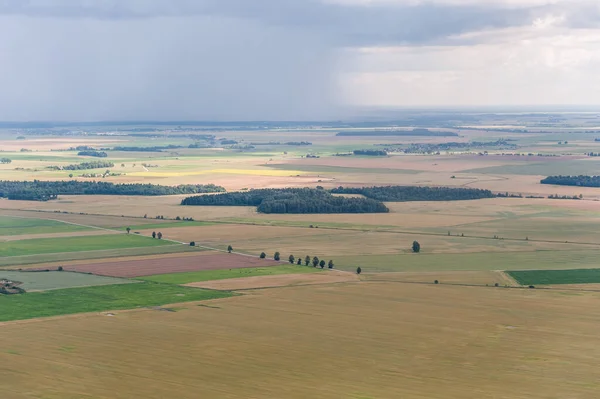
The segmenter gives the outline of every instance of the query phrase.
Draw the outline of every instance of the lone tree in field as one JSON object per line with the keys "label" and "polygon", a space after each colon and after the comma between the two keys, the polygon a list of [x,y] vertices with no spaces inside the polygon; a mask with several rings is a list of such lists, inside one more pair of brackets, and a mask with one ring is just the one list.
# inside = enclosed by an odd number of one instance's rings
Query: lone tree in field
{"label": "lone tree in field", "polygon": [[266,257],[266,253],[264,252],[263,251],[260,255],[260,259],[265,259]]}
{"label": "lone tree in field", "polygon": [[307,266],[309,265],[311,261],[310,256],[307,255],[305,259],[305,265]]}
{"label": "lone tree in field", "polygon": [[130,234],[131,228],[129,227],[126,228],[127,234]]}
{"label": "lone tree in field", "polygon": [[313,267],[317,267],[319,263],[319,258],[315,256],[312,261],[313,265]]}
{"label": "lone tree in field", "polygon": [[412,251],[415,253],[419,253],[421,248],[420,244],[416,241],[414,241],[412,247]]}
{"label": "lone tree in field", "polygon": [[324,269],[324,268],[326,264],[325,260],[320,260],[319,265],[322,268],[320,269]]}
{"label": "lone tree in field", "polygon": [[299,257],[297,260],[297,265],[302,265],[302,259]]}
{"label": "lone tree in field", "polygon": [[289,258],[288,259],[290,264],[294,264],[295,263],[295,259],[294,255],[289,255]]}
{"label": "lone tree in field", "polygon": [[189,245],[193,247],[197,246],[196,245],[196,244],[193,240],[192,243],[191,241]]}
{"label": "lone tree in field", "polygon": [[152,238],[155,239],[156,237],[156,232],[153,232],[152,234]]}
{"label": "lone tree in field", "polygon": [[157,236],[159,240],[162,239],[163,236],[161,232],[158,232]]}
{"label": "lone tree in field", "polygon": [[275,252],[274,256],[274,260],[277,261],[281,260],[280,259],[280,254],[279,252]]}
{"label": "lone tree in field", "polygon": [[328,268],[331,269],[335,268],[334,267],[334,263],[331,259],[328,264]]}
{"label": "lone tree in field", "polygon": [[361,267],[358,267],[356,271],[357,274],[361,274],[362,270]]}
{"label": "lone tree in field", "polygon": [[233,249],[233,248],[230,244],[227,249],[228,253],[232,253]]}

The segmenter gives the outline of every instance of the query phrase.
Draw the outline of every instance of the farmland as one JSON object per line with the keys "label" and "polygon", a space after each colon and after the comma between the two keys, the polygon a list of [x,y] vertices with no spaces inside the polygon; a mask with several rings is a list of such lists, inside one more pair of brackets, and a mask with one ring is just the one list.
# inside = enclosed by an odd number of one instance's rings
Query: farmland
{"label": "farmland", "polygon": [[[433,131],[452,131],[453,137],[368,134],[378,128],[319,125],[210,126],[87,126],[72,130],[26,129],[18,141],[13,130],[0,130],[0,149],[11,162],[0,165],[0,181],[64,181],[63,186],[105,186],[97,183],[139,184],[136,195],[40,195],[37,201],[0,199],[0,277],[23,283],[24,294],[0,295],[0,385],[8,398],[112,398],[117,390],[122,398],[270,397],[369,398],[595,398],[600,390],[593,368],[600,353],[594,337],[598,328],[600,234],[600,188],[540,184],[547,175],[596,174],[600,167],[598,134],[579,132],[569,124],[588,125],[587,116],[563,116],[571,122],[550,127],[532,115],[479,117],[483,128],[436,126]],[[216,199],[251,197],[250,189],[309,188],[327,198],[332,189],[338,202],[375,195],[389,213],[336,213],[276,214],[257,206],[230,206]],[[188,195],[171,189],[149,190],[148,184],[163,186],[224,187],[228,194],[196,201],[198,206],[181,206]],[[100,159],[80,156],[77,147],[92,147],[107,154],[101,160],[114,165],[101,177],[63,168]],[[269,198],[273,205],[311,203],[307,190],[285,191]],[[481,194],[456,198],[443,195],[448,187],[491,191],[460,190]],[[334,264],[335,271],[311,267],[314,259]],[[405,185],[427,187],[370,189],[364,187]],[[355,152],[385,154],[375,157],[351,155]],[[361,135],[338,136],[339,131],[357,132]],[[304,265],[288,264],[290,254]],[[388,126],[404,132],[414,127]],[[52,187],[38,183],[24,187]]]}

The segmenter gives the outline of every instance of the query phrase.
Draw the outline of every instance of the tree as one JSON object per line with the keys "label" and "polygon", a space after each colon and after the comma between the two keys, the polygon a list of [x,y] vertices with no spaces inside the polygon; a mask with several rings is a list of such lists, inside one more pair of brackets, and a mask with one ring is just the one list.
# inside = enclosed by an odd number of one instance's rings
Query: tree
{"label": "tree", "polygon": [[7,158],[3,157],[5,158],[0,158],[0,163],[5,164],[9,164],[13,161],[11,159]]}
{"label": "tree", "polygon": [[295,263],[295,259],[294,255],[289,255],[289,258],[288,259],[290,264],[294,264]]}
{"label": "tree", "polygon": [[159,240],[162,239],[162,235],[163,236],[161,232],[158,232],[157,236]]}
{"label": "tree", "polygon": [[230,244],[227,249],[228,253],[232,253],[233,249],[233,248]]}
{"label": "tree", "polygon": [[279,252],[275,252],[274,256],[274,260],[277,261],[281,260],[280,259],[280,254]]}
{"label": "tree", "polygon": [[297,265],[302,265],[302,259],[299,257],[297,260]]}
{"label": "tree", "polygon": [[335,268],[334,267],[334,263],[331,259],[328,264],[328,268],[331,269]]}
{"label": "tree", "polygon": [[307,255],[305,259],[305,265],[307,266],[309,265],[311,260],[310,258],[311,257]]}
{"label": "tree", "polygon": [[361,267],[358,267],[356,271],[357,274],[361,274],[362,270]]}
{"label": "tree", "polygon": [[421,248],[420,244],[416,241],[414,241],[412,247],[413,252],[415,253],[419,253]]}
{"label": "tree", "polygon": [[325,260],[320,260],[319,265],[321,268],[322,269],[324,268],[326,264]]}
{"label": "tree", "polygon": [[317,267],[317,266],[319,263],[319,258],[315,256],[312,261],[313,265],[313,267]]}
{"label": "tree", "polygon": [[64,270],[62,266],[59,266],[57,270],[59,271],[63,271]]}
{"label": "tree", "polygon": [[260,259],[265,259],[266,257],[266,253],[264,252],[263,251],[260,255]]}
{"label": "tree", "polygon": [[152,238],[155,239],[156,237],[156,232],[152,232]]}
{"label": "tree", "polygon": [[196,245],[196,244],[193,240],[192,243],[191,241],[189,245],[193,247],[197,246]]}
{"label": "tree", "polygon": [[131,228],[129,227],[126,228],[127,234],[130,234]]}
{"label": "tree", "polygon": [[69,178],[73,178],[73,174],[71,172],[69,175]]}

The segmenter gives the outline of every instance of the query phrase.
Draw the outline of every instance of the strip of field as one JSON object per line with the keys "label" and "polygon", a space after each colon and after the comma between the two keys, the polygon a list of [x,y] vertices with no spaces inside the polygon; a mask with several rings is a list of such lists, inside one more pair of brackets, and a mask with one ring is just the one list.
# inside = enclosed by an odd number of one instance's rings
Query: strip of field
{"label": "strip of field", "polygon": [[505,290],[437,285],[365,282],[358,284],[323,285],[264,290],[195,306],[191,304],[177,305],[177,312],[145,310],[115,313],[114,317],[92,314],[19,323],[6,323],[0,329],[0,382],[3,397],[14,399],[45,398],[114,398],[117,391],[122,398],[163,399],[232,398],[341,399],[403,398],[412,399],[506,399],[597,398],[600,387],[596,370],[600,351],[598,335],[600,297],[596,294],[583,293],[571,296],[544,290]]}
{"label": "strip of field", "polygon": [[210,226],[215,224],[211,222],[184,221],[186,222],[175,222],[153,223],[143,224],[128,226],[121,225],[114,227],[115,229],[124,230],[128,227],[133,231],[153,229],[162,230],[170,228],[194,227],[201,226]]}
{"label": "strip of field", "polygon": [[46,219],[39,219],[21,218],[6,216],[0,216],[0,236],[26,235],[31,234],[42,234],[59,233],[89,230],[91,229],[87,227],[74,225]]}
{"label": "strip of field", "polygon": [[575,284],[593,284],[600,283],[600,269],[574,269],[570,270],[534,270],[510,271],[506,272],[521,285],[552,285]]}
{"label": "strip of field", "polygon": [[235,269],[207,270],[192,272],[175,273],[146,276],[141,278],[143,280],[162,283],[179,284],[185,284],[208,281],[263,276],[268,276],[311,273],[319,272],[321,270],[312,267],[285,265],[283,266],[277,266]]}
{"label": "strip of field", "polygon": [[175,273],[206,270],[232,269],[239,268],[250,268],[260,266],[264,266],[279,265],[281,263],[275,261],[246,256],[208,251],[203,252],[199,252],[197,256],[174,256],[169,258],[134,260],[128,260],[99,263],[75,265],[68,265],[64,267],[66,270],[90,273],[107,276],[118,277],[139,277],[160,274]]}
{"label": "strip of field", "polygon": [[[50,272],[32,272],[4,271],[0,270],[0,279],[7,279],[24,283],[18,287],[24,288],[27,292],[34,291],[42,291],[58,289],[93,286],[121,284],[128,284],[133,282],[132,280],[77,273],[52,271]],[[44,306],[42,303],[40,306]]]}
{"label": "strip of field", "polygon": [[110,249],[133,248],[172,245],[172,242],[133,235],[119,234],[121,235],[104,235],[39,239],[31,240],[23,240],[0,243],[0,256],[4,257],[19,256],[27,256],[39,254],[65,253],[72,252],[80,252]]}
{"label": "strip of field", "polygon": [[441,284],[487,285],[493,286],[497,283],[501,286],[507,285],[511,286],[515,285],[515,281],[501,271],[437,271],[433,272],[410,272],[361,274],[361,278],[368,281],[393,281],[402,282],[425,283],[433,284],[436,280]]}
{"label": "strip of field", "polygon": [[544,269],[587,268],[597,268],[600,251],[590,250],[567,250],[563,251],[508,252],[484,253],[411,254],[397,255],[347,256],[334,256],[336,268],[353,272],[359,265],[364,272],[446,271],[509,270],[522,270],[535,268]]}
{"label": "strip of field", "polygon": [[334,271],[322,271],[318,273],[300,274],[293,274],[262,276],[247,277],[208,281],[186,284],[186,286],[204,288],[223,290],[239,290],[293,286],[300,285],[330,284],[337,283],[359,281],[358,275],[344,272]]}
{"label": "strip of field", "polygon": [[154,247],[129,248],[121,249],[114,249],[79,252],[48,254],[5,257],[0,257],[0,269],[4,267],[17,267],[38,268],[41,263],[45,264],[56,262],[61,263],[53,266],[61,266],[65,262],[81,260],[86,260],[113,258],[118,258],[132,256],[162,254],[168,254],[194,251],[195,252],[202,251],[198,247],[194,247],[178,244],[173,244]]}
{"label": "strip of field", "polygon": [[134,284],[126,284],[64,289],[5,296],[0,295],[0,322],[79,313],[126,309],[151,306],[229,297],[232,293],[221,291],[217,291],[148,282],[141,282]]}

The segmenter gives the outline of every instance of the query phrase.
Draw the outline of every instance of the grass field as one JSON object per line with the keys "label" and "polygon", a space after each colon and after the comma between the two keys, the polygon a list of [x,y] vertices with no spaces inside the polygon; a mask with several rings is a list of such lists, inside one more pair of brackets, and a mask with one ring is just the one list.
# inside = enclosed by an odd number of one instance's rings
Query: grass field
{"label": "grass field", "polygon": [[134,235],[119,234],[121,235],[107,235],[53,238],[49,238],[15,241],[0,243],[0,256],[4,257],[21,256],[28,256],[40,254],[45,254],[75,252],[79,252],[114,249],[146,247],[172,245],[172,242],[160,240],[155,240],[145,237],[141,237]]}
{"label": "grass field", "polygon": [[[95,314],[22,323],[7,323],[0,328],[0,383],[4,396],[14,399],[39,398],[113,398],[116,391],[123,398],[141,397],[150,399],[167,398],[307,398],[510,399],[595,398],[600,388],[595,367],[600,353],[597,341],[600,295],[587,293],[567,296],[548,291],[362,282],[331,286],[312,286],[264,290],[199,306],[188,304],[176,305],[176,313],[145,310],[115,313],[114,317]],[[119,287],[127,290],[143,286],[134,284]],[[166,285],[178,291],[182,287]]]}
{"label": "grass field", "polygon": [[22,283],[24,284],[19,286],[28,292],[33,291],[42,291],[58,289],[93,286],[121,284],[128,284],[133,282],[131,280],[92,275],[79,273],[61,272],[56,271],[44,272],[32,272],[4,271],[0,270],[0,279],[4,278]]}
{"label": "grass field", "polygon": [[20,218],[5,216],[0,216],[0,236],[6,236],[32,234],[57,233],[90,230],[89,228],[60,222],[52,220],[27,218]]}
{"label": "grass field", "polygon": [[230,297],[229,292],[198,289],[167,284],[160,284],[148,282],[140,282],[133,284],[108,285],[79,288],[73,288],[39,292],[35,292],[18,295],[0,296],[0,322],[89,312],[129,309],[140,307],[157,306],[174,303]]}
{"label": "grass field", "polygon": [[519,283],[522,285],[550,285],[573,284],[593,284],[600,283],[600,269],[575,269],[571,270],[538,270],[516,271],[508,271],[507,273]]}
{"label": "grass field", "polygon": [[259,276],[266,276],[290,274],[313,273],[322,271],[312,267],[286,265],[287,266],[279,266],[252,268],[221,270],[212,270],[193,272],[166,274],[143,277],[139,278],[142,280],[164,283],[175,284],[185,284],[197,282]]}

